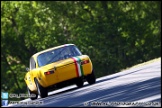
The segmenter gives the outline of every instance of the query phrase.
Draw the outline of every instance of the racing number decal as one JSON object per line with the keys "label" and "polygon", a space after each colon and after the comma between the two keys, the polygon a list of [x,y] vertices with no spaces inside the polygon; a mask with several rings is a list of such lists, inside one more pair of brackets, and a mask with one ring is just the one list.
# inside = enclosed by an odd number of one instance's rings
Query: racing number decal
{"label": "racing number decal", "polygon": [[76,71],[77,77],[83,76],[84,74],[83,73],[83,69],[81,63],[81,59],[78,57],[74,57],[72,58],[75,64]]}

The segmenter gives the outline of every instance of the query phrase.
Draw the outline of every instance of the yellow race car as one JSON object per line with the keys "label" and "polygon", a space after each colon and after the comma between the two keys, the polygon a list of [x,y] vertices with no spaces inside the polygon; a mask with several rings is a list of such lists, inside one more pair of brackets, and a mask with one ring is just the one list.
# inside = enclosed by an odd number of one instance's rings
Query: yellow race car
{"label": "yellow race car", "polygon": [[86,81],[90,84],[95,84],[96,80],[93,70],[93,66],[89,56],[85,55],[82,55],[82,54],[79,50],[76,45],[72,44],[66,44],[64,45],[63,45],[44,50],[33,55],[30,59],[30,65],[24,79],[26,83],[27,87],[28,93],[31,97],[29,97],[33,100],[37,98],[39,94],[41,98],[47,97],[48,95],[48,91],[52,89],[56,89],[67,86],[68,85],[75,84],[79,87],[83,87],[84,81]]}

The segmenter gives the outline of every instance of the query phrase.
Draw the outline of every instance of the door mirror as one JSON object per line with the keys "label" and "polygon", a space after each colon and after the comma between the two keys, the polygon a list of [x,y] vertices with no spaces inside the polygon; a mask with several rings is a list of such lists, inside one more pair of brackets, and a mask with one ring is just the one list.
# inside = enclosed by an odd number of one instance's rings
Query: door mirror
{"label": "door mirror", "polygon": [[31,70],[27,67],[26,66],[26,71],[30,71]]}

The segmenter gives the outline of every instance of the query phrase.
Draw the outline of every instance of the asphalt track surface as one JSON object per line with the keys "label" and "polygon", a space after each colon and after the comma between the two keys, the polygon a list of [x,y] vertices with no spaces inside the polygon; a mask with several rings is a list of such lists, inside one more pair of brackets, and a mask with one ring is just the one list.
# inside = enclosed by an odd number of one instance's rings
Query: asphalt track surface
{"label": "asphalt track surface", "polygon": [[[86,81],[81,89],[74,85],[70,86],[54,91],[48,93],[48,97],[44,98],[39,98],[36,100],[32,101],[29,99],[27,99],[20,102],[28,102],[28,105],[18,104],[20,105],[9,105],[7,106],[16,107],[68,107],[101,107],[99,106],[111,107],[115,106],[116,107],[120,107],[127,106],[125,107],[138,106],[147,106],[160,107],[161,105],[161,57],[159,60],[139,66],[130,68],[126,70],[110,75],[102,77],[97,79],[95,84],[91,85],[89,85]],[[38,105],[34,104],[32,103],[37,103]]]}

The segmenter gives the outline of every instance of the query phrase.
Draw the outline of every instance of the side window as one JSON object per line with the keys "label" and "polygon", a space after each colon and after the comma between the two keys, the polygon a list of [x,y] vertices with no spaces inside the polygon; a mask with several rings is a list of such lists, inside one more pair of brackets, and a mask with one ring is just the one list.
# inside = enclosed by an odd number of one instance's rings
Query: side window
{"label": "side window", "polygon": [[36,68],[36,64],[33,58],[31,58],[30,61],[30,70],[35,69]]}

